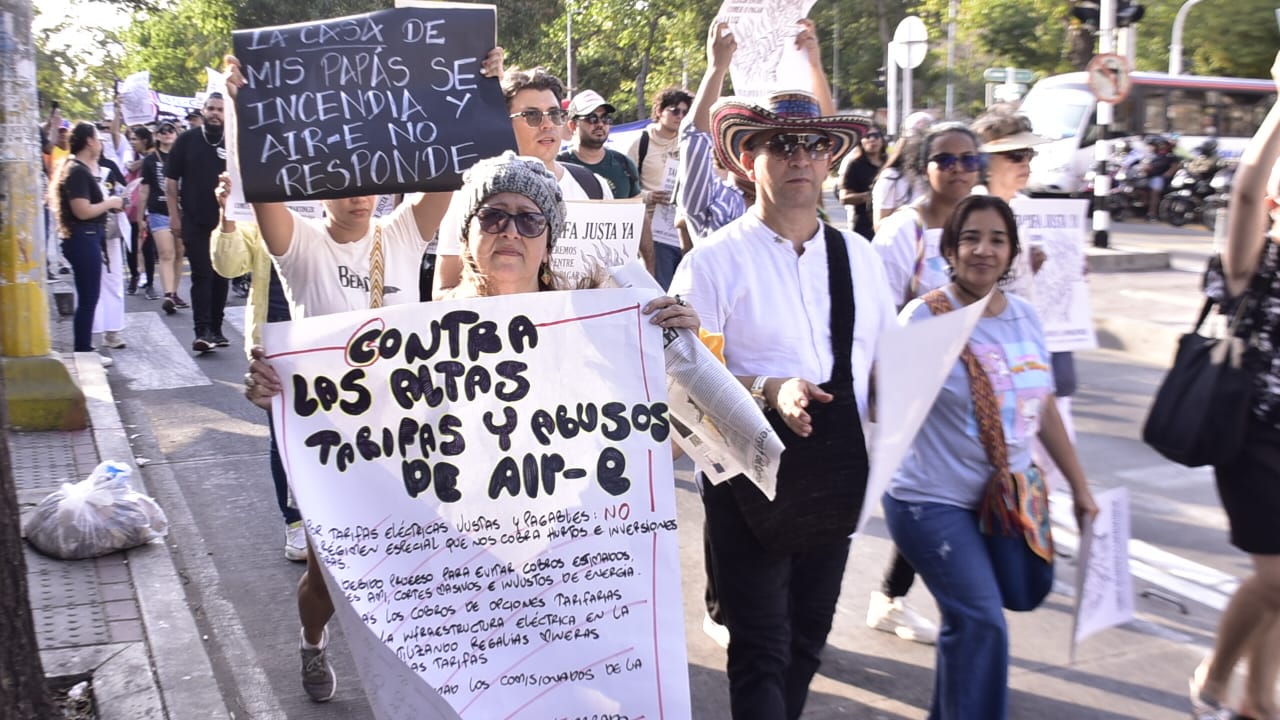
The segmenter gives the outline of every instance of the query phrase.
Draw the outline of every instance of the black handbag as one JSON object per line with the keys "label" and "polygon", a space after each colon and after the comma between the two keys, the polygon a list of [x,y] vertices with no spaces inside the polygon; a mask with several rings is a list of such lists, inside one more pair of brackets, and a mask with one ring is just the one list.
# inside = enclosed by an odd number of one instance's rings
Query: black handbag
{"label": "black handbag", "polygon": [[1248,343],[1236,333],[1241,318],[1245,316],[1251,299],[1246,295],[1239,303],[1226,336],[1221,338],[1206,337],[1199,332],[1215,301],[1206,299],[1193,331],[1181,337],[1173,365],[1162,382],[1143,428],[1143,440],[1168,459],[1189,467],[1226,464],[1235,458],[1242,448],[1256,380],[1255,373],[1244,364]]}

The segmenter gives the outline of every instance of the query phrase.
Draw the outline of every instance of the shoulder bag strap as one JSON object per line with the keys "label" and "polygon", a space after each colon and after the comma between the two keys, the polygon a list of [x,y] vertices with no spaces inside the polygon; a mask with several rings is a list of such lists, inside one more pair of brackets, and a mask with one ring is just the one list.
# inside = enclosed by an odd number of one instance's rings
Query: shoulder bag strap
{"label": "shoulder bag strap", "polygon": [[[970,346],[967,343],[959,358],[966,367],[979,435],[993,471],[979,511],[979,527],[982,532],[992,535],[992,529],[998,526],[1002,534],[1011,534],[1023,528],[1014,487],[1009,481],[1010,468],[999,403],[990,380]],[[950,312],[953,308],[945,293],[941,289],[928,292],[923,298],[934,315]]]}
{"label": "shoulder bag strap", "polygon": [[373,243],[370,260],[370,308],[375,309],[383,307],[385,262],[382,238],[382,228],[380,224],[375,224]]}
{"label": "shoulder bag strap", "polygon": [[830,316],[832,344],[834,361],[831,381],[852,381],[852,350],[856,309],[848,251],[843,234],[831,225],[824,223],[823,227],[827,256],[831,307]]}

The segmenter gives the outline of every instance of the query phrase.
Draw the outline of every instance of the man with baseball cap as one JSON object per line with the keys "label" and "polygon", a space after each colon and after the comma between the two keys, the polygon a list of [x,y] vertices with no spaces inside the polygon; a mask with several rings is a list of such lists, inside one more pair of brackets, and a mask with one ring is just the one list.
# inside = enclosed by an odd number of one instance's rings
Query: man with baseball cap
{"label": "man with baseball cap", "polygon": [[604,147],[614,120],[613,113],[617,110],[594,90],[586,90],[573,97],[568,106],[568,126],[573,138],[572,148],[556,156],[558,161],[581,165],[607,180],[614,198],[630,198],[638,196],[641,191],[638,170],[632,160],[623,153]]}
{"label": "man with baseball cap", "polygon": [[778,92],[758,102],[727,98],[711,109],[715,156],[735,175],[756,185],[756,199],[746,214],[710,235],[683,258],[669,292],[688,298],[709,333],[723,333],[725,364],[751,392],[786,446],[772,502],[744,475],[715,486],[703,481],[702,491],[712,567],[723,617],[730,633],[727,668],[733,718],[798,719],[830,628],[867,480],[869,464],[862,427],[869,409],[871,368],[880,334],[894,322],[894,306],[880,260],[866,240],[822,223],[817,215],[823,184],[833,164],[858,143],[871,121],[857,115],[822,116],[815,97],[803,91]]}

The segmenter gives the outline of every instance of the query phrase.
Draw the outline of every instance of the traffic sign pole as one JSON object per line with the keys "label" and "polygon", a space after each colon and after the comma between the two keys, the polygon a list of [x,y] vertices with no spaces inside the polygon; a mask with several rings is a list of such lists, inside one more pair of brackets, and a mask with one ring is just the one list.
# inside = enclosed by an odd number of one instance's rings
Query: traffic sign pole
{"label": "traffic sign pole", "polygon": [[[1108,169],[1111,146],[1109,138],[1109,129],[1113,119],[1113,104],[1100,101],[1096,103],[1097,123],[1099,127],[1099,137],[1095,145],[1095,165],[1094,180],[1093,245],[1099,248],[1109,248],[1109,235],[1111,219],[1107,201],[1110,193],[1111,178]],[[1113,53],[1114,48],[1114,37],[1113,33],[1116,17],[1116,0],[1101,0],[1099,14],[1099,54]]]}

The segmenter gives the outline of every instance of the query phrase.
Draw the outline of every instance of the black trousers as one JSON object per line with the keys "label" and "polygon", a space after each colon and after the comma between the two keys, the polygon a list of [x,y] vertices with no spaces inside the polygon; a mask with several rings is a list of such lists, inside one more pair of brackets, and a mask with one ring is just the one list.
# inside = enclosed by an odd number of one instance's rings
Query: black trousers
{"label": "black trousers", "polygon": [[190,265],[191,283],[191,304],[196,338],[208,333],[220,335],[229,285],[229,281],[216,273],[213,269],[210,252],[210,237],[215,227],[196,226],[184,213],[181,230],[186,256]]}
{"label": "black trousers", "polygon": [[795,720],[801,716],[811,680],[820,665],[820,655],[830,631],[850,547],[848,538],[827,546],[796,553],[770,552],[760,545],[740,511],[730,484],[705,484],[703,498],[712,569],[721,612],[730,633],[727,672],[730,684],[731,713],[734,720]]}

